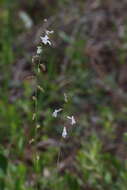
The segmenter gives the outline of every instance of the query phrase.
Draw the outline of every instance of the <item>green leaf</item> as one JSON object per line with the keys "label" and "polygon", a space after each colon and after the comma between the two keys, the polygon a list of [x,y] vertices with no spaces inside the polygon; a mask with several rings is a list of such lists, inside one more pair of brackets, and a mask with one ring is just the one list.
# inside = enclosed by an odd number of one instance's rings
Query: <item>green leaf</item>
{"label": "green leaf", "polygon": [[0,153],[0,170],[5,174],[6,174],[8,162],[7,163],[7,158],[3,155]]}
{"label": "green leaf", "polygon": [[4,190],[5,185],[4,178],[7,171],[7,166],[8,164],[7,159],[4,155],[0,153],[0,190]]}

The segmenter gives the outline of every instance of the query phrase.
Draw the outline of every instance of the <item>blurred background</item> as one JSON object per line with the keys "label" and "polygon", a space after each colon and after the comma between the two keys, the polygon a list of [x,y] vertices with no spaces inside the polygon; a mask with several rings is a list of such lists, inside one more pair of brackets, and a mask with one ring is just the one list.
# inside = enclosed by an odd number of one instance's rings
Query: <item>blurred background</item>
{"label": "blurred background", "polygon": [[[0,3],[0,190],[107,190],[127,190],[127,52],[127,0],[32,0],[28,1],[24,0],[1,0]],[[52,46],[45,46],[41,55],[41,63],[45,65],[39,75],[39,84],[44,90],[44,92],[38,92],[38,122],[40,127],[36,129],[36,125],[32,118],[34,111],[34,104],[32,97],[35,95],[36,85],[35,73],[34,68],[36,63],[32,64],[32,57],[36,55],[37,47],[40,42],[40,37],[46,29],[55,31],[51,36]],[[74,115],[77,124],[71,128],[66,119],[66,115]],[[58,118],[52,118],[53,109],[64,107],[64,111],[60,113]],[[63,125],[67,125],[68,135],[66,139],[62,139],[62,135]],[[68,97],[68,101],[65,105],[64,98],[64,92]]]}

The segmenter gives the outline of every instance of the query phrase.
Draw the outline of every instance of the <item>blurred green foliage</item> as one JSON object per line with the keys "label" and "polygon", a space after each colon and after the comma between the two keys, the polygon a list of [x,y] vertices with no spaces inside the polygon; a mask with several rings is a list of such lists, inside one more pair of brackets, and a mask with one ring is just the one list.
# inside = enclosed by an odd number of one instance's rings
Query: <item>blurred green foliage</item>
{"label": "blurred green foliage", "polygon": [[[42,59],[46,60],[47,72],[39,77],[39,82],[46,92],[38,94],[38,115],[41,128],[35,131],[35,125],[32,119],[32,115],[34,108],[32,98],[34,94],[34,82],[23,80],[19,83],[15,83],[14,75],[18,72],[20,72],[18,66],[14,74],[13,69],[22,56],[26,59],[26,72],[32,71],[32,65],[31,60],[33,52],[37,47],[31,48],[28,52],[18,45],[17,39],[23,41],[19,37],[28,32],[21,23],[20,18],[15,18],[17,12],[26,7],[25,11],[33,20],[35,24],[41,24],[42,20],[41,15],[42,17],[55,15],[60,12],[61,7],[67,7],[72,4],[68,0],[54,1],[54,5],[49,1],[42,2],[43,15],[38,6],[34,0],[27,2],[20,2],[5,0],[0,1],[1,8],[0,17],[0,68],[1,72],[0,81],[1,86],[0,101],[0,190],[65,190],[78,190],[82,189],[103,190],[107,189],[116,190],[127,190],[127,165],[126,156],[123,160],[118,154],[122,152],[121,147],[118,146],[119,152],[115,154],[113,148],[105,149],[105,147],[115,146],[118,142],[114,142],[115,137],[121,135],[122,145],[127,146],[127,132],[125,131],[123,135],[117,131],[117,123],[126,123],[127,119],[126,114],[127,112],[126,105],[123,105],[122,110],[116,109],[106,90],[95,84],[98,79],[96,72],[89,66],[89,58],[85,55],[84,50],[88,39],[80,37],[80,30],[76,37],[70,35],[63,31],[58,31],[57,37],[62,41],[62,47],[55,49],[54,47],[43,52]],[[69,130],[69,137],[67,141],[61,141],[61,133],[63,126],[64,118],[67,113],[76,115],[77,122],[77,126]],[[114,76],[111,74],[103,78],[103,82],[111,89],[116,89],[118,86]],[[60,117],[61,121],[52,119],[52,113],[55,108],[63,105],[65,110]],[[120,63],[124,64],[126,51],[123,48],[118,51]],[[38,148],[39,142],[47,142],[51,139],[55,141],[55,145],[50,144],[44,147]],[[69,99],[69,103],[64,106],[63,92],[67,92]],[[37,141],[30,144],[29,141],[36,136]],[[83,5],[85,1],[79,0],[79,7]],[[20,96],[18,98],[13,91],[19,91]],[[36,10],[36,17],[34,11],[34,6]],[[21,71],[23,76],[25,71]],[[126,43],[126,35],[124,40]],[[26,40],[26,44],[30,42]]]}

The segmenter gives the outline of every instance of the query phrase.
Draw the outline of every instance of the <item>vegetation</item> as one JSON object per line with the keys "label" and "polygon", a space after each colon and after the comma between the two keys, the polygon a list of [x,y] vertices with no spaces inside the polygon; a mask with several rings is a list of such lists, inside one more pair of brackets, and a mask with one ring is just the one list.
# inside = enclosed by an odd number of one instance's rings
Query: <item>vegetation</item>
{"label": "vegetation", "polygon": [[[38,0],[24,1],[26,0],[18,1],[0,0],[0,71],[1,69],[0,82],[1,89],[0,98],[0,190],[85,190],[126,190],[127,188],[127,96],[126,54],[127,42],[126,29],[127,28],[126,11],[127,5],[126,0],[117,1],[113,0],[98,1],[80,0],[76,2],[74,0],[44,1]],[[36,56],[37,46],[41,44],[40,38],[44,33],[46,29],[55,31],[51,38],[52,46],[45,45],[39,58],[41,67],[37,69],[38,57]],[[77,124],[71,127],[66,120],[66,115],[74,115]],[[64,109],[57,118],[52,117],[53,110],[63,107]],[[62,138],[62,130],[66,123],[68,135],[66,138]],[[33,113],[38,114],[36,123],[33,118]],[[37,98],[37,107],[34,106],[35,100],[33,97]],[[64,100],[66,93],[68,100],[66,104]],[[36,92],[37,85],[41,88]]]}

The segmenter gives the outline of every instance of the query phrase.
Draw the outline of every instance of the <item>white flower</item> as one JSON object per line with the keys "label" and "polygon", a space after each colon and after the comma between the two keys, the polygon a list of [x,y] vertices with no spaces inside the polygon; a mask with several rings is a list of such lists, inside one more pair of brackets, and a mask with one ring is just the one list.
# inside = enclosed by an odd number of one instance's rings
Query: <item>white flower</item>
{"label": "white flower", "polygon": [[53,30],[49,31],[50,30],[46,30],[46,34],[49,35],[49,34],[53,34],[55,32]]}
{"label": "white flower", "polygon": [[47,19],[45,17],[44,22],[47,22]]}
{"label": "white flower", "polygon": [[41,46],[38,46],[37,49],[37,54],[41,54],[42,50]]}
{"label": "white flower", "polygon": [[65,92],[64,94],[64,101],[67,102],[68,102],[67,94]]}
{"label": "white flower", "polygon": [[66,127],[63,128],[62,137],[65,138],[66,138],[67,134],[67,132]]}
{"label": "white flower", "polygon": [[71,120],[71,125],[77,124],[76,123],[74,116],[69,117],[71,116],[67,116],[67,118]]}
{"label": "white flower", "polygon": [[47,34],[43,37],[40,36],[40,37],[42,41],[43,44],[44,42],[45,46],[47,44],[51,45],[51,43]]}
{"label": "white flower", "polygon": [[55,110],[52,115],[52,116],[56,118],[58,113],[58,112],[62,111],[61,107],[60,109],[55,109]]}

